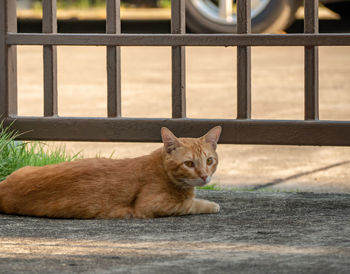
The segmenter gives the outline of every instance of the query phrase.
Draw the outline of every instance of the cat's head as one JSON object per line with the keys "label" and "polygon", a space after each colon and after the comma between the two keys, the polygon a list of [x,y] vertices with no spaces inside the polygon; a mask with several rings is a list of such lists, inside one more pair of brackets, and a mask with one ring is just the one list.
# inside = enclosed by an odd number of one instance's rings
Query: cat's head
{"label": "cat's head", "polygon": [[221,126],[216,126],[203,136],[199,138],[178,138],[168,129],[164,127],[161,130],[161,134],[164,146],[163,149],[164,167],[168,175],[173,182],[184,187],[189,186],[202,186],[210,182],[212,176],[216,170],[218,163],[218,156],[216,152],[216,148],[221,132]]}

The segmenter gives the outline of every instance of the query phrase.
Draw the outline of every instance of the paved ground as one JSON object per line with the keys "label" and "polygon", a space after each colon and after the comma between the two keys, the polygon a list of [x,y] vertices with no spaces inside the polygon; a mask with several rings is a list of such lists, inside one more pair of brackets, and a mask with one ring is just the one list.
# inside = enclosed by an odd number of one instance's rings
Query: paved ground
{"label": "paved ground", "polygon": [[[171,20],[171,12],[170,8],[123,8],[122,6],[120,13],[122,20]],[[103,7],[94,7],[96,8],[84,9],[73,8],[67,9],[58,9],[57,14],[57,19],[70,19],[89,20],[106,19],[106,9]],[[17,9],[17,15],[19,18],[40,19],[42,18],[42,13],[40,9]],[[326,8],[319,8],[319,19],[340,19],[339,15],[333,12]],[[302,6],[297,10],[296,17],[298,19],[304,19],[304,10]]]}
{"label": "paved ground", "polygon": [[350,265],[350,228],[349,224],[350,208],[350,195],[344,194],[278,193],[258,193],[223,191],[205,191],[201,190],[198,196],[218,202],[222,208],[220,214],[176,217],[145,220],[66,220],[35,218],[0,215],[0,273],[76,273],[80,272],[93,273],[319,273],[349,273]]}

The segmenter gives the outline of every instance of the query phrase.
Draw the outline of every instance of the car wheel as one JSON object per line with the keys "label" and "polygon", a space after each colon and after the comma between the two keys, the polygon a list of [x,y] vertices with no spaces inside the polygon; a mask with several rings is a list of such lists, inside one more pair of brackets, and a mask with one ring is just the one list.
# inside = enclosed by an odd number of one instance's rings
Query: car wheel
{"label": "car wheel", "polygon": [[[187,26],[192,32],[199,33],[235,33],[236,31],[237,19],[235,10],[236,6],[235,1],[217,0],[186,0],[186,22]],[[252,33],[275,32],[283,30],[293,22],[296,10],[300,6],[301,2],[300,0],[252,0],[251,7],[252,29]]]}
{"label": "car wheel", "polygon": [[350,2],[340,2],[338,3],[334,3],[324,4],[326,7],[333,11],[337,13],[344,19],[350,19]]}

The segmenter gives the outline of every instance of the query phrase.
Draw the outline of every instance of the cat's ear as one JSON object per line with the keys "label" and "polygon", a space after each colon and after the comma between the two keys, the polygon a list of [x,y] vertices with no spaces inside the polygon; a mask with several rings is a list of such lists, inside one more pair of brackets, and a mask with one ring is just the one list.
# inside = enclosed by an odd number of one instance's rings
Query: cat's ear
{"label": "cat's ear", "polygon": [[177,137],[167,128],[166,127],[162,127],[161,130],[161,134],[162,140],[164,144],[165,150],[169,153],[179,147],[181,144]]}
{"label": "cat's ear", "polygon": [[213,146],[214,150],[216,149],[218,141],[219,140],[222,129],[221,126],[217,126],[209,130],[209,132],[202,137],[200,138],[203,140],[208,143],[209,143]]}

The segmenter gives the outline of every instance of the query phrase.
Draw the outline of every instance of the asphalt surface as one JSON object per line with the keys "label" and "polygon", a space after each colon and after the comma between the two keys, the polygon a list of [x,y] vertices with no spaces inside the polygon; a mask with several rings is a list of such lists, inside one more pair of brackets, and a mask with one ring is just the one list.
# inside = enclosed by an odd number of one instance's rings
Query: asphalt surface
{"label": "asphalt surface", "polygon": [[218,202],[223,210],[218,214],[175,217],[141,220],[84,220],[50,219],[0,215],[0,273],[349,273],[350,265],[350,194],[274,193],[218,191],[206,191],[200,190],[197,196]]}

